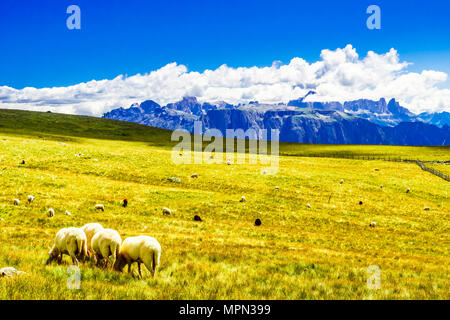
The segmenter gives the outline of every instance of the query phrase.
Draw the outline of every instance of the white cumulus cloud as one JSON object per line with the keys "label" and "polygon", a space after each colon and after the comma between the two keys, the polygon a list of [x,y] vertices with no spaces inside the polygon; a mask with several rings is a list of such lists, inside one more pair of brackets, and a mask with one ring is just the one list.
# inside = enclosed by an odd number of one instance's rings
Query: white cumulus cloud
{"label": "white cumulus cloud", "polygon": [[100,116],[105,112],[118,107],[128,107],[134,103],[151,99],[163,105],[180,99],[184,96],[195,96],[201,101],[215,102],[222,101],[235,104],[248,102],[254,100],[265,103],[273,103],[284,102],[304,96],[309,90],[314,90],[317,94],[307,97],[308,101],[345,101],[363,98],[377,100],[382,97],[387,99],[395,98],[404,106],[416,113],[423,112],[450,111],[450,89],[441,89],[436,86],[446,81],[448,74],[433,70],[424,70],[419,73],[408,71],[409,62],[401,61],[395,48],[381,55],[371,51],[362,59],[351,45],[334,50],[322,50],[319,61],[310,63],[299,57],[293,58],[287,65],[275,60],[271,67],[245,67],[233,68],[223,65],[214,70],[205,70],[201,72],[189,71],[186,66],[175,63],[170,63],[159,69],[146,74],[139,74],[128,77],[120,75],[110,80],[95,80],[71,86],[36,89],[29,87],[20,90],[5,86],[0,86],[0,108],[9,108]]}

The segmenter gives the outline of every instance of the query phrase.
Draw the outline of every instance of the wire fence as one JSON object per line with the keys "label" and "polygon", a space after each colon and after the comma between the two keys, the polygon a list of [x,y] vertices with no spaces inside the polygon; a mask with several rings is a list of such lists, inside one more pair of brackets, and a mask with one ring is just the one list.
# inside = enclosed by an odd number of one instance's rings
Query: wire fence
{"label": "wire fence", "polygon": [[421,161],[417,159],[407,159],[399,157],[394,157],[388,156],[388,157],[365,155],[343,154],[323,153],[318,154],[280,154],[280,156],[288,156],[307,157],[330,158],[348,159],[361,160],[375,160],[395,162],[402,162],[415,163],[423,170],[431,173],[445,180],[450,182],[450,176],[427,166],[423,163],[449,163],[446,161]]}

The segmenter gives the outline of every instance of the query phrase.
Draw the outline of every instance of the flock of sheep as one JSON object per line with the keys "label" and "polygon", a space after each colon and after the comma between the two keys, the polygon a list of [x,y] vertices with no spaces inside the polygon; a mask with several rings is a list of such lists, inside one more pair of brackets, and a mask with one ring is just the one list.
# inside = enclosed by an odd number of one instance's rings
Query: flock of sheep
{"label": "flock of sheep", "polygon": [[[56,260],[60,264],[64,255],[71,256],[73,264],[78,266],[80,261],[84,262],[88,258],[92,261],[99,267],[107,268],[110,261],[112,269],[121,272],[126,265],[128,265],[128,272],[131,273],[131,265],[137,261],[139,274],[142,279],[141,263],[143,263],[150,272],[153,278],[160,261],[161,251],[161,247],[159,243],[155,238],[143,235],[126,238],[123,243],[119,233],[116,230],[104,228],[98,223],[89,223],[80,228],[74,227],[63,228],[58,231],[55,238],[53,246],[49,253],[49,257],[46,264]],[[104,211],[104,204],[96,204],[94,209]],[[51,207],[47,212],[48,217],[52,217],[56,214]],[[34,196],[28,195],[27,200],[30,205],[35,200]],[[13,201],[14,205],[20,205],[20,200],[15,198]],[[123,199],[122,206],[126,207],[128,203],[128,199]],[[72,215],[67,210],[65,215]],[[170,215],[170,209],[164,208],[168,210]]]}
{"label": "flock of sheep", "polygon": [[123,242],[119,234],[116,230],[104,228],[98,223],[89,223],[80,228],[72,227],[60,229],[55,238],[55,243],[49,253],[47,264],[55,260],[59,263],[61,262],[64,254],[68,255],[72,258],[72,262],[78,266],[80,260],[84,261],[86,257],[90,258],[100,267],[108,268],[108,262],[111,262],[112,269],[121,272],[126,265],[128,265],[128,272],[131,273],[131,265],[136,261],[138,265],[139,276],[142,277],[141,266],[141,262],[145,265],[153,277],[160,262],[161,251],[161,247],[159,243],[155,238],[144,235],[126,238]]}

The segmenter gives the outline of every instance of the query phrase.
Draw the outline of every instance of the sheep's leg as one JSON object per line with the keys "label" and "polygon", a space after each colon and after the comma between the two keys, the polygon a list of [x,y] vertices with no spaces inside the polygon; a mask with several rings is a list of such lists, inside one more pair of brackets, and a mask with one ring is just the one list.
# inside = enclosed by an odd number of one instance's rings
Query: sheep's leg
{"label": "sheep's leg", "polygon": [[79,266],[79,262],[78,259],[74,256],[72,256],[72,261],[74,265]]}
{"label": "sheep's leg", "polygon": [[128,273],[131,274],[131,263],[128,263]]}
{"label": "sheep's leg", "polygon": [[138,269],[140,278],[142,278],[141,265],[140,261],[139,263],[138,261]]}

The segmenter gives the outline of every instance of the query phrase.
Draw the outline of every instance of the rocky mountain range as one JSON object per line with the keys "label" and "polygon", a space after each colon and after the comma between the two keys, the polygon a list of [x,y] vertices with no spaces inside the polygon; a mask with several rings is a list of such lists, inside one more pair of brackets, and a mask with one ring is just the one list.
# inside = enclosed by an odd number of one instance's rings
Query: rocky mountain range
{"label": "rocky mountain range", "polygon": [[[377,101],[363,99],[345,102],[308,102],[304,101],[307,96],[315,93],[310,91],[305,97],[290,101],[286,104],[262,104],[254,101],[247,104],[234,106],[225,102],[213,103],[201,103],[194,97],[185,97],[180,101],[162,106],[151,100],[147,100],[139,104],[134,104],[128,108],[118,108],[104,114],[104,118],[135,122],[151,126],[174,130],[181,128],[193,132],[194,121],[202,121],[203,130],[212,128],[220,130],[225,137],[227,129],[253,129],[257,131],[261,129],[280,129],[280,141],[306,143],[349,144],[428,145],[450,145],[450,113],[446,112],[438,113],[424,113],[416,115],[400,105],[396,100],[392,99],[388,102],[383,98]],[[250,138],[264,138],[258,136]]]}

